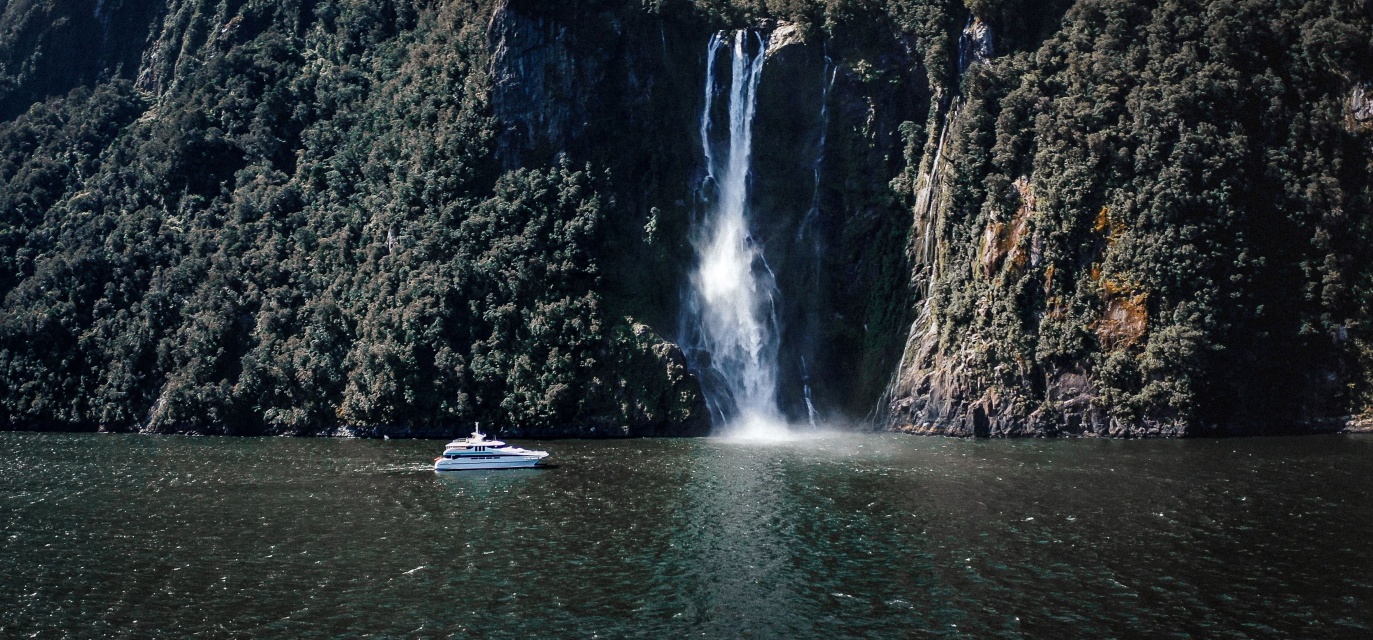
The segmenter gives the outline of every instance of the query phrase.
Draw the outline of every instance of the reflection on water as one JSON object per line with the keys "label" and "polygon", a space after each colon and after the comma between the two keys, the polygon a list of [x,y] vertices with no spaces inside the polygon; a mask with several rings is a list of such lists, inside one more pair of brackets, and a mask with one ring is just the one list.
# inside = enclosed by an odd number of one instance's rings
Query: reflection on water
{"label": "reflection on water", "polygon": [[779,578],[794,541],[781,518],[786,481],[775,449],[746,448],[733,443],[713,442],[714,455],[702,456],[700,468],[687,486],[689,518],[694,525],[678,534],[681,547],[693,550],[693,570],[687,583],[696,586],[696,592],[686,594],[694,611],[688,613],[712,635],[720,636],[755,621],[762,621],[762,630],[778,633],[792,616],[796,595],[791,584]]}
{"label": "reflection on water", "polygon": [[702,456],[703,469],[690,485],[693,521],[700,525],[682,534],[683,547],[696,550],[700,570],[686,580],[698,590],[690,599],[697,607],[697,622],[707,636],[726,637],[745,630],[765,637],[825,636],[840,631],[851,634],[904,635],[915,629],[955,629],[939,576],[919,541],[921,536],[889,503],[865,487],[892,459],[891,441],[831,433],[809,433],[785,441],[763,442],[722,439],[709,441],[710,455]]}
{"label": "reflection on water", "polygon": [[530,478],[549,471],[543,468],[472,470],[445,472],[434,472],[432,465],[426,465],[419,469],[410,469],[410,472],[420,471],[433,473],[440,483],[452,490],[456,499],[468,498],[478,500],[499,499],[502,494],[507,494],[528,482]]}
{"label": "reflection on water", "polygon": [[0,636],[237,635],[278,637],[401,636],[831,637],[835,635],[1102,636],[1369,637],[1373,594],[1373,553],[1359,537],[1373,526],[1373,501],[1364,489],[1373,470],[1373,438],[1339,437],[1167,442],[987,441],[832,435],[771,443],[706,440],[547,441],[558,468],[436,474],[429,467],[437,442],[202,438],[0,433]]}

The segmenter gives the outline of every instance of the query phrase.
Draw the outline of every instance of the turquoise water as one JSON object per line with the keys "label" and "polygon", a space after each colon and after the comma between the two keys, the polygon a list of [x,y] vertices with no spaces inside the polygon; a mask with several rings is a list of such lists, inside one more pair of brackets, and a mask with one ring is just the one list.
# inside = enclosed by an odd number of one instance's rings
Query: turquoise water
{"label": "turquoise water", "polygon": [[551,451],[556,468],[437,475],[428,469],[442,442],[0,433],[0,637],[154,636],[159,637],[922,637],[1373,637],[1373,496],[1373,438],[1360,436],[1174,441],[976,441],[879,435],[751,445],[714,439],[519,442]]}

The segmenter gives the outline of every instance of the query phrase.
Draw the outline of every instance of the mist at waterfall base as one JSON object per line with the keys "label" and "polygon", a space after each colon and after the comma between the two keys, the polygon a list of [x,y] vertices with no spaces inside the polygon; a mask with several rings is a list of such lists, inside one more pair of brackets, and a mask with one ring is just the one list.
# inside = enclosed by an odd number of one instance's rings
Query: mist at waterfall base
{"label": "mist at waterfall base", "polygon": [[[798,357],[806,423],[791,424],[779,404],[779,351],[797,346],[783,343],[778,310],[781,293],[761,240],[754,234],[750,196],[756,178],[752,165],[754,119],[757,115],[758,91],[767,55],[768,40],[758,31],[740,30],[713,34],[706,46],[704,91],[699,131],[704,175],[698,190],[699,215],[690,237],[696,256],[684,305],[682,339],[693,369],[701,380],[717,435],[735,439],[768,441],[792,439],[820,431],[822,421],[814,405],[805,355]],[[824,150],[824,97],[814,161],[811,205],[794,237],[798,245],[808,244],[817,270],[819,247],[809,232],[819,214],[820,161]],[[727,93],[718,76],[728,71]],[[728,65],[717,69],[717,60],[727,57]]]}

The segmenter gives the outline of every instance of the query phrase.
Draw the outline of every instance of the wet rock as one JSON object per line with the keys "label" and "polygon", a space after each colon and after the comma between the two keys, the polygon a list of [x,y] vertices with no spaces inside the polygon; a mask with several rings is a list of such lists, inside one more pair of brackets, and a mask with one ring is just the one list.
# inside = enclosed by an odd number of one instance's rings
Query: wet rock
{"label": "wet rock", "polygon": [[802,27],[796,24],[787,22],[780,22],[769,35],[766,56],[770,58],[789,47],[795,45],[804,45],[806,41],[805,33]]}
{"label": "wet rock", "polygon": [[1341,430],[1346,433],[1373,433],[1373,417],[1362,416],[1356,417],[1350,417],[1344,419],[1344,424]]}
{"label": "wet rock", "polygon": [[1108,301],[1100,319],[1095,326],[1095,330],[1104,349],[1109,350],[1124,348],[1138,343],[1145,334],[1148,327],[1147,310],[1145,306],[1145,296],[1141,295],[1113,298]]}
{"label": "wet rock", "polygon": [[973,17],[963,31],[960,41],[960,70],[966,69],[973,64],[984,62],[994,56],[994,39],[991,27],[979,18]]}
{"label": "wet rock", "polygon": [[1362,123],[1373,121],[1373,93],[1367,85],[1360,84],[1352,90],[1349,100],[1349,108],[1350,116],[1355,120]]}

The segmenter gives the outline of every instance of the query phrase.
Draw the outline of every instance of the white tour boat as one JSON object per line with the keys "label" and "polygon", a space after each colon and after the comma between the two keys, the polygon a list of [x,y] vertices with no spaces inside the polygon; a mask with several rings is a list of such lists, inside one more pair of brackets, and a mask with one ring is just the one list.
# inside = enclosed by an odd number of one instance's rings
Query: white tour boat
{"label": "white tour boat", "polygon": [[435,460],[435,471],[444,471],[478,469],[501,469],[534,467],[550,454],[544,451],[534,451],[508,445],[500,440],[488,440],[478,427],[469,438],[448,442],[442,455]]}

